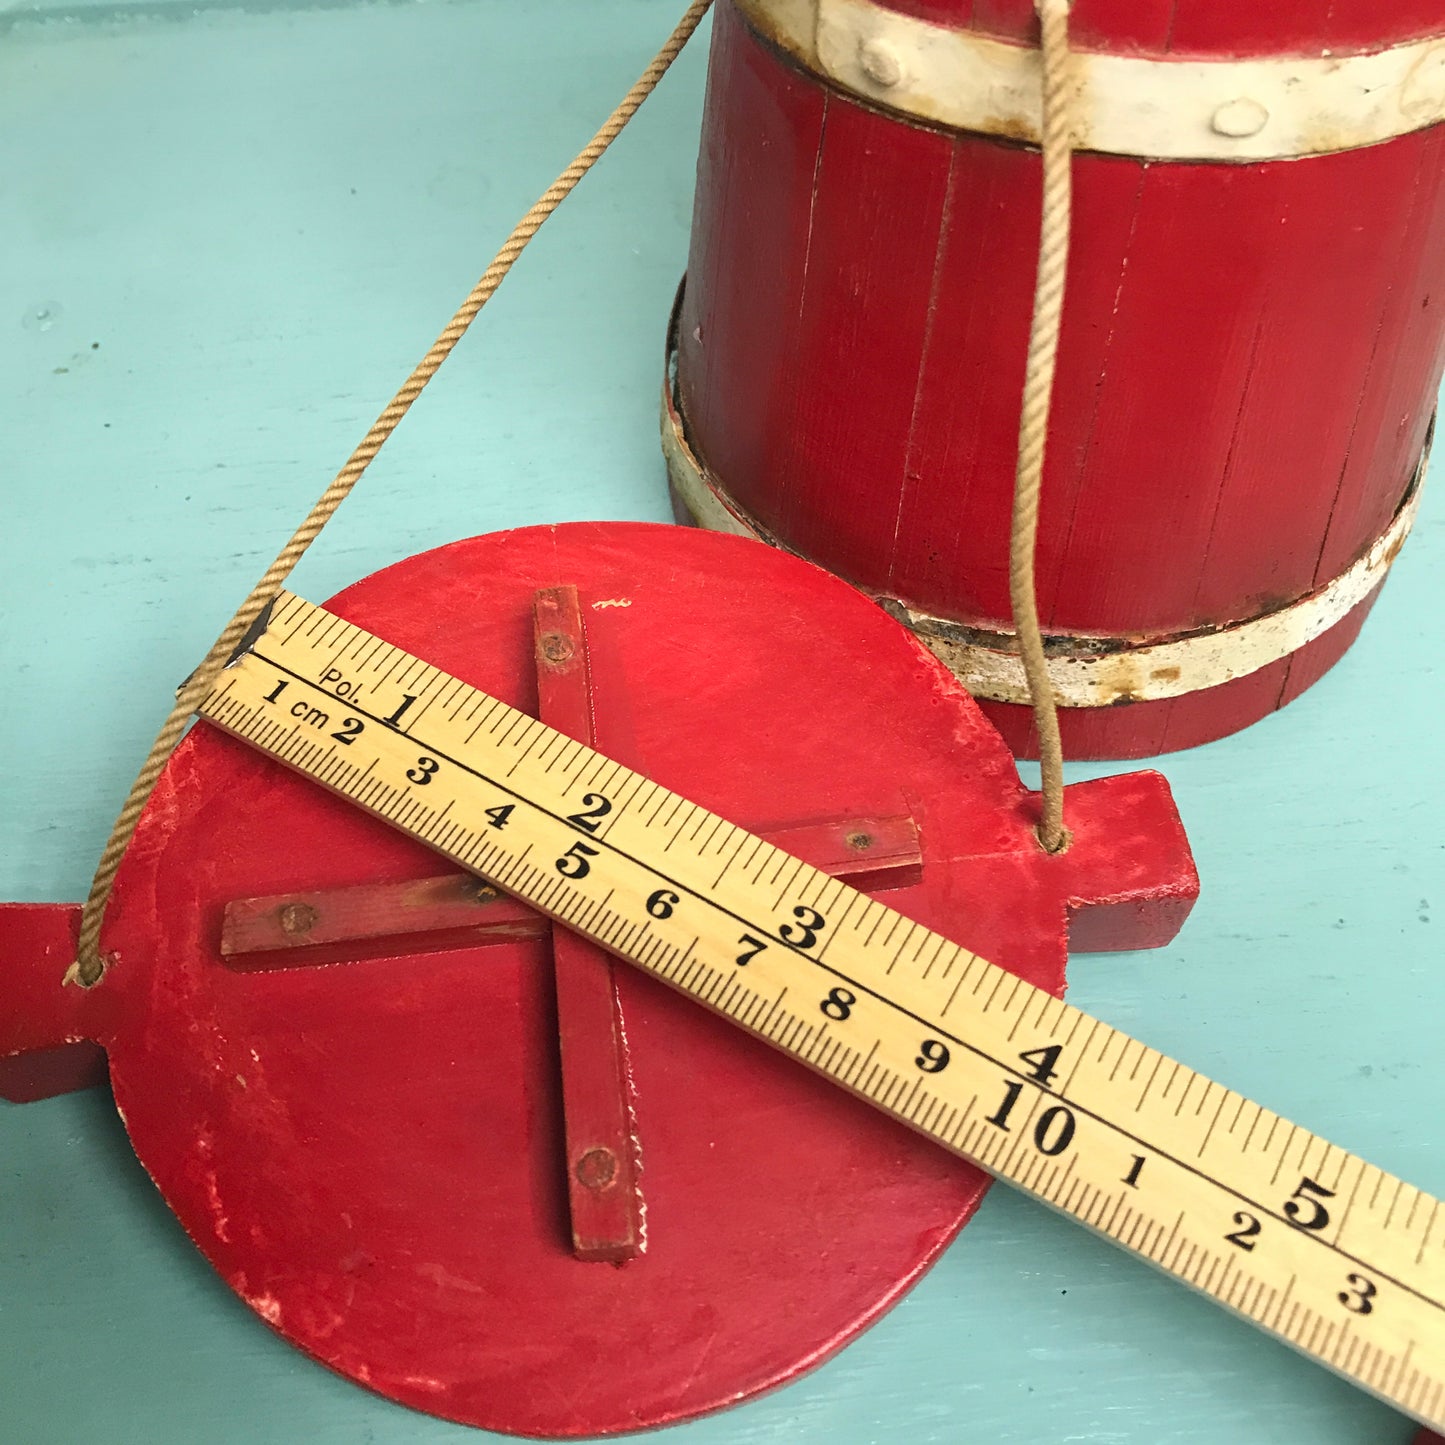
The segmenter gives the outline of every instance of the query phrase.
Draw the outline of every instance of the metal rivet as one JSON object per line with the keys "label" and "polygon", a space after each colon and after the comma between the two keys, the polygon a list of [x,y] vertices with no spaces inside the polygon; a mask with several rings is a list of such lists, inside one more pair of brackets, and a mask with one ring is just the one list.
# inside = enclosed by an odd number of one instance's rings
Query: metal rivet
{"label": "metal rivet", "polygon": [[1232,138],[1246,138],[1258,134],[1269,121],[1269,112],[1263,105],[1253,99],[1241,97],[1222,104],[1216,109],[1211,119],[1212,129],[1218,134]]}
{"label": "metal rivet", "polygon": [[548,632],[541,636],[539,644],[542,654],[547,660],[555,662],[565,661],[573,655],[574,646],[570,638],[560,632]]}
{"label": "metal rivet", "polygon": [[605,1147],[596,1147],[589,1150],[580,1157],[575,1168],[576,1177],[586,1188],[600,1190],[612,1182],[617,1173],[617,1160],[612,1150]]}
{"label": "metal rivet", "polygon": [[902,65],[894,50],[883,39],[860,39],[858,50],[858,63],[865,76],[874,84],[882,88],[895,87],[904,78]]}
{"label": "metal rivet", "polygon": [[281,909],[279,915],[279,923],[283,932],[290,936],[299,936],[310,932],[318,921],[319,915],[315,908],[305,903],[291,903]]}

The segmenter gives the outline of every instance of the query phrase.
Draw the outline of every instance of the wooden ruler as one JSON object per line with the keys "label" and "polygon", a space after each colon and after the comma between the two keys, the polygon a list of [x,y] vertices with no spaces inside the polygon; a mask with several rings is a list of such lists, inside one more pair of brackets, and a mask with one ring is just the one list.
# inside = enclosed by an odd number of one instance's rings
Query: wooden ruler
{"label": "wooden ruler", "polygon": [[955,1152],[1086,1224],[1425,1423],[1445,1427],[1445,1228],[1440,1202],[1067,1004],[596,752],[323,610],[285,592],[200,710],[203,716],[655,975]]}

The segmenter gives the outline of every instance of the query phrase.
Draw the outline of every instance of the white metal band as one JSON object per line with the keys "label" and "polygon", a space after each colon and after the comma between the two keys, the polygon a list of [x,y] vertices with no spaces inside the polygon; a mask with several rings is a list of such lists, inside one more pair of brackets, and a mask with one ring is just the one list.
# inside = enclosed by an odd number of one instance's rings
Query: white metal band
{"label": "white metal band", "polygon": [[[1214,687],[1256,671],[1292,653],[1329,630],[1369,596],[1382,581],[1415,521],[1429,452],[1428,442],[1410,485],[1391,523],[1349,568],[1318,589],[1277,610],[1216,628],[1162,638],[1065,635],[1046,638],[1050,682],[1059,706],[1079,708],[1166,699]],[[1028,703],[1029,690],[1011,632],[979,629],[911,610],[896,600],[870,594],[918,635],[975,697],[1001,702]],[[669,379],[663,386],[661,422],[662,445],[674,494],[696,523],[707,528],[756,538],[775,546],[783,545],[742,509],[709,477],[688,443]]]}
{"label": "white metal band", "polygon": [[[1247,161],[1321,154],[1368,146],[1445,120],[1445,34],[1366,54],[1232,58],[1216,60],[1154,58],[1084,51],[1076,54],[1080,89],[1076,149],[1168,160]],[[904,16],[870,0],[734,0],[753,28],[808,69],[867,102],[928,124],[1038,143],[1041,123],[1041,70],[1038,50]]]}

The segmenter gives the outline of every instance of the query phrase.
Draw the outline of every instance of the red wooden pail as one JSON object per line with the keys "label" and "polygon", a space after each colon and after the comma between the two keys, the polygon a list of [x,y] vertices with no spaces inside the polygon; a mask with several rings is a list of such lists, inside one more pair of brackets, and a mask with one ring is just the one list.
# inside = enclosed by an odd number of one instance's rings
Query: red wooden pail
{"label": "red wooden pail", "polygon": [[[1328,669],[1352,642],[1413,517],[1445,342],[1445,21],[1438,0],[1077,0],[1070,27],[1079,87],[1072,245],[1037,551],[1040,604],[1068,752],[1076,756],[1139,756],[1195,744],[1240,728],[1294,698]],[[662,431],[679,512],[708,526],[753,533],[828,566],[907,621],[957,671],[1019,752],[1034,744],[1009,622],[1007,545],[1018,414],[1038,240],[1040,196],[1038,26],[1025,0],[722,0],[715,23],[689,271],[675,321]]]}

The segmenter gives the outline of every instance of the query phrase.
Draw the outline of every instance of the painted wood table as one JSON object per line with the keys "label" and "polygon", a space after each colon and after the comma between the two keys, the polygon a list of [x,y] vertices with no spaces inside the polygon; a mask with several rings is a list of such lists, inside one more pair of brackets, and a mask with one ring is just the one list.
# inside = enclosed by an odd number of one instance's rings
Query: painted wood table
{"label": "painted wood table", "polygon": [[[234,10],[73,3],[0,13],[0,335],[0,896],[34,902],[78,897],[124,790],[173,689],[520,213],[622,92],[675,17],[671,2],[472,4]],[[1445,1190],[1444,1096],[1435,1037],[1445,1000],[1437,922],[1445,897],[1440,667],[1432,639],[1445,555],[1445,509],[1427,487],[1422,518],[1358,647],[1296,705],[1235,738],[1165,760],[1204,880],[1202,900],[1178,942],[1160,953],[1080,956],[1070,967],[1074,1001],[1435,1193]],[[1061,1220],[997,1188],[957,1244],[902,1305],[836,1359],[781,1392],[674,1432],[697,1445],[718,1440],[1213,1442],[1405,1443],[1412,1431],[1400,1418]],[[317,599],[404,554],[496,528],[580,517],[664,519],[669,511],[655,432],[661,330],[687,247],[704,54],[698,45],[553,224],[295,578],[296,589]],[[463,1441],[475,1434],[393,1406],[326,1372],[263,1328],[201,1261],[136,1163],[104,1090],[0,1111],[0,1441]]]}

